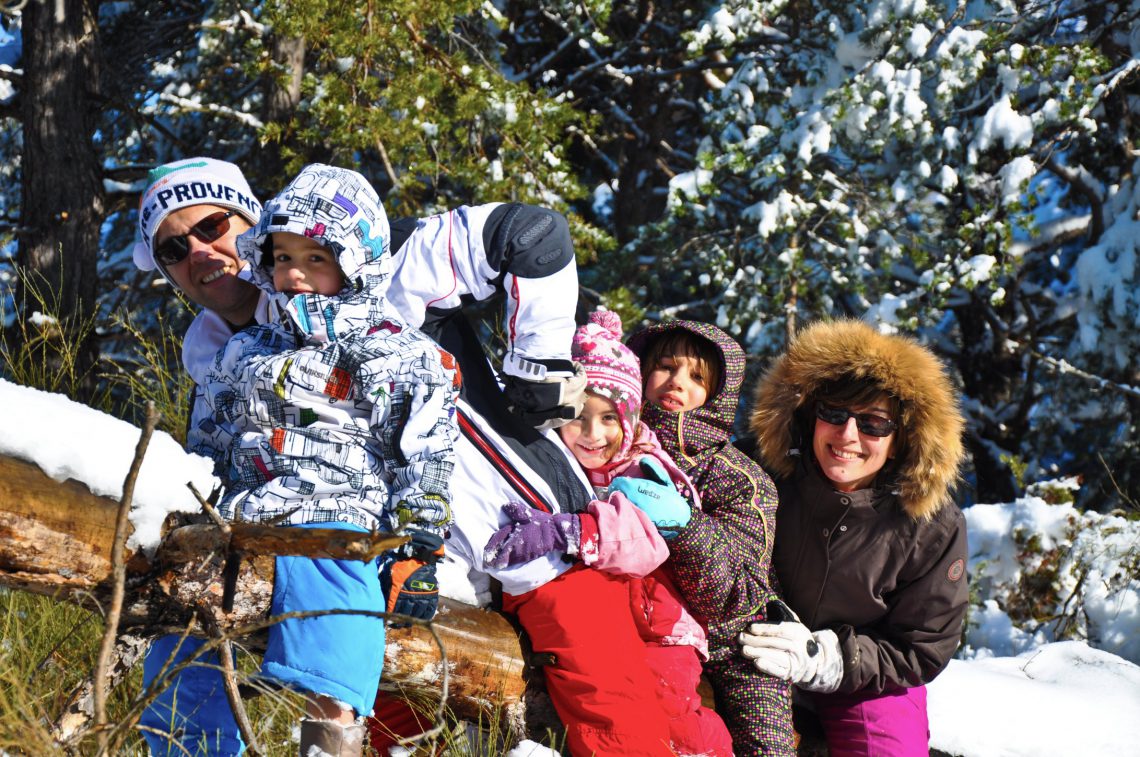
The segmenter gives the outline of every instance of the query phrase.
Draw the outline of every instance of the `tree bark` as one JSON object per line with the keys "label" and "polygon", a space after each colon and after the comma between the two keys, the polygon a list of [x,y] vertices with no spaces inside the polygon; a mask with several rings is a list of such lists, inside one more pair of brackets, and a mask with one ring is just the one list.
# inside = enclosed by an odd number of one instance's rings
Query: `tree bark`
{"label": "tree bark", "polygon": [[285,37],[274,34],[270,43],[270,52],[274,70],[265,80],[263,121],[267,124],[277,124],[283,129],[278,138],[264,144],[258,152],[258,169],[271,187],[275,188],[284,185],[288,150],[295,146],[292,119],[300,103],[306,44],[303,36]]}
{"label": "tree bark", "polygon": [[[24,9],[22,26],[24,82],[21,90],[23,141],[21,172],[22,191],[18,259],[24,273],[16,294],[21,323],[10,336],[24,343],[39,344],[34,353],[68,374],[71,385],[60,388],[74,390],[80,400],[88,398],[94,386],[93,368],[97,352],[93,330],[83,326],[95,313],[99,233],[103,218],[104,198],[98,154],[93,143],[94,127],[93,88],[99,77],[96,7],[85,0],[31,0]],[[30,323],[36,310],[59,318],[60,330],[41,342],[35,342],[40,329]]]}
{"label": "tree bark", "polygon": [[[672,152],[675,147],[689,148],[676,142],[684,140],[685,124],[697,120],[696,111],[684,105],[687,82],[686,76],[679,73],[666,78],[655,76],[656,72],[677,69],[684,63],[683,51],[676,45],[676,30],[684,27],[685,8],[668,4],[639,2],[624,4],[610,18],[610,31],[616,39],[636,40],[635,55],[630,59],[631,68],[644,70],[648,75],[633,74],[633,82],[613,104],[614,112],[624,110],[630,125],[621,130],[619,165],[613,211],[615,235],[619,244],[625,244],[635,237],[642,226],[660,219],[666,207],[669,183],[675,174],[690,169],[689,158],[679,158]],[[688,82],[698,75],[688,74]]]}

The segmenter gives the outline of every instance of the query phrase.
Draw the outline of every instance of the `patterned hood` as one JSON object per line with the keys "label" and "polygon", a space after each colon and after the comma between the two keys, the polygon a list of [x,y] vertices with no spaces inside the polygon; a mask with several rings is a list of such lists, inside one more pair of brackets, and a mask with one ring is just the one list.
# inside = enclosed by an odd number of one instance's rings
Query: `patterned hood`
{"label": "patterned hood", "polygon": [[778,478],[788,478],[795,471],[798,437],[810,433],[810,419],[804,417],[815,395],[823,385],[849,375],[871,379],[902,402],[901,421],[908,434],[907,451],[897,467],[893,481],[904,510],[914,519],[928,519],[951,499],[950,486],[955,482],[964,453],[962,439],[964,423],[952,384],[939,360],[927,349],[908,337],[880,333],[867,324],[856,320],[841,320],[817,323],[802,330],[785,354],[773,363],[757,386],[755,408],[751,420],[764,465]]}
{"label": "patterned hood", "polygon": [[[389,247],[391,236],[386,214],[374,189],[362,175],[351,170],[320,164],[309,164],[284,189],[265,204],[259,223],[237,239],[238,254],[251,265],[251,280],[271,296],[271,310],[299,329],[306,344],[336,341],[338,334],[361,325],[378,323],[396,314],[386,297],[393,269]],[[346,285],[337,296],[305,294],[292,297],[274,292],[271,255],[265,255],[267,236],[277,232],[289,232],[313,238],[332,251],[346,279]]]}
{"label": "patterned hood", "polygon": [[648,403],[643,406],[642,420],[656,432],[663,448],[686,474],[695,478],[730,441],[745,372],[745,356],[739,345],[723,331],[710,324],[692,321],[672,321],[652,326],[636,333],[628,341],[628,346],[643,361],[650,345],[657,337],[675,329],[684,329],[712,343],[722,356],[722,385],[709,394],[709,398],[702,407],[690,411],[672,412]]}

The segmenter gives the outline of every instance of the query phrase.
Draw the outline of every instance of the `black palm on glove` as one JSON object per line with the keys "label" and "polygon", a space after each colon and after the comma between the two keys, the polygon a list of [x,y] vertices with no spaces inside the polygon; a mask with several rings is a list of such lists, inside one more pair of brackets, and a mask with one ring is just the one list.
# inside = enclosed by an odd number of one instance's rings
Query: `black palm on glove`
{"label": "black palm on glove", "polygon": [[752,624],[740,635],[741,653],[752,660],[756,668],[761,672],[793,683],[806,690],[824,693],[836,691],[844,674],[842,651],[836,633],[828,628],[812,633],[785,603],[777,599],[768,603],[765,609],[765,622]]}

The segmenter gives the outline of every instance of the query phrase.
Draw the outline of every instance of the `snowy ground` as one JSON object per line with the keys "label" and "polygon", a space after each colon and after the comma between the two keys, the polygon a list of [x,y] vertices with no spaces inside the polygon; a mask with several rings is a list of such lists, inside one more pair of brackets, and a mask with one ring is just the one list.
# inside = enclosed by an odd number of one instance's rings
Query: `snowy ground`
{"label": "snowy ground", "polygon": [[[960,656],[929,688],[932,748],[963,757],[1140,755],[1140,617],[1140,578],[1121,576],[1120,555],[1140,545],[1140,524],[1111,516],[1082,515],[1063,505],[1049,505],[1036,496],[1013,503],[974,506],[966,510],[970,531],[970,568],[986,599],[990,591],[996,596],[1027,567],[1022,546],[1027,535],[1046,548],[1061,546],[1067,559],[1083,558],[1085,567],[1081,591],[1087,634],[1101,649],[1080,641],[1053,641],[1048,625],[1028,630],[1014,625],[993,599],[971,611],[972,627]],[[138,439],[139,429],[61,397],[0,381],[0,405],[7,420],[0,432],[0,454],[33,461],[57,481],[72,478],[86,483],[96,493],[117,498]],[[135,494],[133,548],[152,546],[168,509],[196,510],[197,504],[178,482],[192,481],[203,493],[213,488],[208,464],[201,458],[186,456],[170,437],[159,432],[152,441]],[[453,572],[441,579],[452,598],[469,601],[480,592]],[[514,757],[540,757],[551,752],[530,742],[513,751]],[[1088,527],[1069,541],[1074,522]]]}

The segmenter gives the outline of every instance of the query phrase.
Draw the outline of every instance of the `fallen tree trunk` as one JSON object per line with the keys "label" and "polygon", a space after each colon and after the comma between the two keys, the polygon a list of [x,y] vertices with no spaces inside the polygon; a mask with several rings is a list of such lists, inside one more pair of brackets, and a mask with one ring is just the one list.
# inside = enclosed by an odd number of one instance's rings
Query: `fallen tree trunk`
{"label": "fallen tree trunk", "polygon": [[56,482],[30,462],[0,455],[0,582],[8,586],[72,601],[79,595],[91,591],[109,578],[111,570],[110,552],[113,539],[118,502],[93,495],[85,485],[74,481]]}
{"label": "fallen tree trunk", "polygon": [[[299,539],[282,539],[287,529],[233,523],[229,534],[217,525],[196,523],[170,529],[152,557],[134,552],[127,562],[127,590],[119,629],[132,636],[153,636],[183,629],[203,612],[223,634],[266,620],[272,591],[274,554],[303,554],[315,557],[351,558],[389,549],[405,541],[407,537],[377,534],[360,536],[343,531],[311,529]],[[56,482],[31,463],[0,455],[0,586],[28,591],[96,609],[110,596],[111,548],[119,502],[93,494],[76,481]],[[445,599],[433,626],[445,648],[449,683],[447,706],[461,718],[493,718],[526,733],[524,709],[524,658],[519,635],[501,614]],[[383,678],[389,683],[439,693],[443,667],[439,646],[425,627],[389,629]]]}

